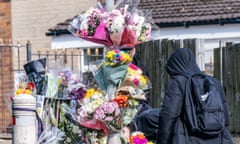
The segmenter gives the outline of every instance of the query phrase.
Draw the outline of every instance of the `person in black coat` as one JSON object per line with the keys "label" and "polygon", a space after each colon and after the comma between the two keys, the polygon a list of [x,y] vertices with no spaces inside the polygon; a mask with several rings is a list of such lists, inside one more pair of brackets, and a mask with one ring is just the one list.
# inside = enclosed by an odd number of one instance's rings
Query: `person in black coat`
{"label": "person in black coat", "polygon": [[187,78],[181,74],[186,73],[191,75],[197,73],[201,72],[196,62],[194,55],[190,49],[186,48],[179,48],[171,55],[166,65],[166,69],[170,77],[167,83],[164,100],[159,115],[157,139],[157,144],[233,144],[233,141],[230,132],[228,131],[229,119],[226,99],[222,88],[220,82],[214,79],[218,87],[219,92],[220,92],[225,114],[225,127],[221,134],[215,137],[201,137],[200,135],[192,134],[187,128],[181,114],[183,108],[184,96],[183,92],[185,88],[185,85]]}

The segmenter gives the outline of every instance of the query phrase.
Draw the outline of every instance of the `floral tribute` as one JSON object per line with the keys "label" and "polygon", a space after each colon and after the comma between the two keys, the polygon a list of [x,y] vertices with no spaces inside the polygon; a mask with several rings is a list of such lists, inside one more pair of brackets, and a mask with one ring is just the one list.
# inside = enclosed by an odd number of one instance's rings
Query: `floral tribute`
{"label": "floral tribute", "polygon": [[[144,17],[138,14],[137,10],[129,12],[128,7],[130,6],[126,5],[120,8],[109,11],[104,11],[104,9],[95,8],[91,8],[85,12],[77,16],[69,25],[69,30],[76,36],[85,40],[105,45],[107,49],[103,61],[93,70],[92,70],[94,78],[97,84],[97,87],[89,87],[86,89],[83,87],[78,87],[72,90],[72,94],[70,96],[76,100],[79,108],[77,109],[75,114],[72,114],[79,125],[92,131],[91,136],[91,142],[103,144],[108,143],[125,144],[129,141],[122,133],[122,129],[130,123],[134,118],[137,115],[140,104],[139,100],[146,100],[144,90],[148,89],[149,81],[147,77],[143,75],[142,69],[131,63],[133,58],[128,53],[121,50],[122,47],[130,45],[134,47],[135,45],[150,40],[151,24],[147,22]],[[147,139],[141,133],[137,133],[130,141],[130,144],[148,144]],[[77,93],[81,94],[78,97]]]}
{"label": "floral tribute", "polygon": [[[65,144],[82,143],[91,144],[89,143],[108,144],[112,143],[117,144],[149,144],[145,136],[141,133],[133,133],[129,141],[125,136],[122,129],[132,121],[138,113],[141,106],[140,100],[146,100],[145,91],[149,86],[149,81],[140,68],[130,62],[134,59],[127,53],[120,49],[129,45],[134,47],[135,45],[150,40],[151,26],[144,17],[138,14],[137,10],[129,12],[127,4],[125,6],[108,12],[98,8],[91,8],[78,16],[70,23],[69,30],[76,36],[85,40],[105,45],[108,51],[105,53],[104,58],[92,73],[95,81],[95,86],[85,84],[79,79],[76,78],[71,70],[63,66],[63,69],[53,70],[46,71],[46,59],[38,60],[34,63],[30,63],[25,66],[25,71],[28,73],[29,83],[20,84],[15,93],[16,97],[19,94],[36,94],[37,106],[37,110],[44,126],[39,136],[38,143],[44,144],[55,143]],[[42,69],[39,70],[40,65]]]}
{"label": "floral tribute", "polygon": [[128,6],[128,5],[119,9],[113,9],[112,11],[108,12],[101,9],[95,8],[91,8],[84,13],[77,16],[70,24],[69,30],[76,36],[86,40],[101,44],[113,48],[117,48],[127,44],[131,44],[135,45],[146,41],[150,39],[151,28],[151,24],[146,22],[144,17],[139,15],[136,11],[130,13],[128,10],[127,12]]}

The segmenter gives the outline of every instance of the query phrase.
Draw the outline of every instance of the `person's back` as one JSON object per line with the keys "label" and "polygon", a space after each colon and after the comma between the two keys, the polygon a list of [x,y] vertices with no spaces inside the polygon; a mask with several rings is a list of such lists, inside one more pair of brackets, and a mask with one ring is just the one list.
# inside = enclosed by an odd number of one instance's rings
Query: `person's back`
{"label": "person's back", "polygon": [[[185,104],[185,99],[186,85],[189,79],[185,74],[192,75],[196,74],[201,72],[199,68],[196,63],[195,58],[193,54],[190,49],[184,48],[179,48],[172,54],[167,63],[166,67],[167,73],[171,76],[167,84],[165,95],[164,99],[159,118],[159,126],[157,140],[157,144],[223,144],[221,143],[228,144],[233,144],[231,136],[227,128],[229,124],[229,120],[226,99],[220,83],[214,78],[214,82],[220,94],[221,99],[224,110],[225,118],[225,122],[224,129],[216,135],[212,136],[203,136],[196,132],[196,133],[191,131],[184,118],[184,114],[186,111],[184,110]],[[188,91],[192,91],[189,88]]]}

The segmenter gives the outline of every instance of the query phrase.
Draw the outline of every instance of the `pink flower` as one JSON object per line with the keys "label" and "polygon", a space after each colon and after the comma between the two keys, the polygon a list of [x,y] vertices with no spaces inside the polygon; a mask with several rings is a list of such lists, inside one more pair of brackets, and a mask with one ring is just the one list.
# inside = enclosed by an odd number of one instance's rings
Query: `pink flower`
{"label": "pink flower", "polygon": [[113,121],[114,117],[113,116],[109,116],[105,118],[104,121],[108,121],[109,122]]}
{"label": "pink flower", "polygon": [[94,118],[98,120],[103,120],[105,118],[105,114],[102,108],[99,108],[95,111]]}
{"label": "pink flower", "polygon": [[139,68],[135,65],[131,63],[130,62],[129,67],[134,70],[138,70]]}
{"label": "pink flower", "polygon": [[112,114],[115,110],[115,109],[112,103],[110,102],[111,103],[107,103],[103,105],[103,109],[105,113]]}
{"label": "pink flower", "polygon": [[139,80],[136,78],[135,79],[134,77],[133,82],[137,87],[139,84]]}
{"label": "pink flower", "polygon": [[113,51],[116,53],[120,53],[120,51],[121,50],[117,49]]}
{"label": "pink flower", "polygon": [[114,114],[116,114],[114,116],[116,117],[120,115],[120,109],[118,108],[116,109]]}

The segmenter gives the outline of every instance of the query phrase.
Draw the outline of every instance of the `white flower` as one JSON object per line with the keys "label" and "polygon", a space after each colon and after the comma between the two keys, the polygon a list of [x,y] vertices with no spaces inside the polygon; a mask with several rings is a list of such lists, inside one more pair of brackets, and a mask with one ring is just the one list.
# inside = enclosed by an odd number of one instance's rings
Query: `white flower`
{"label": "white flower", "polygon": [[130,27],[129,28],[134,31],[135,31],[136,35],[136,37],[139,37],[141,34],[142,27],[144,23],[145,19],[144,17],[138,15],[134,15],[133,18],[133,24],[128,26]]}
{"label": "white flower", "polygon": [[88,30],[88,23],[87,25],[88,20],[86,19],[84,19],[81,24],[80,26],[80,30]]}
{"label": "white flower", "polygon": [[126,125],[130,123],[137,113],[137,109],[128,109],[124,112],[123,123],[125,125]]}
{"label": "white flower", "polygon": [[118,17],[114,17],[116,18],[114,19],[110,28],[111,32],[115,33],[120,32],[123,30],[125,22],[125,20],[123,16],[116,16]]}

